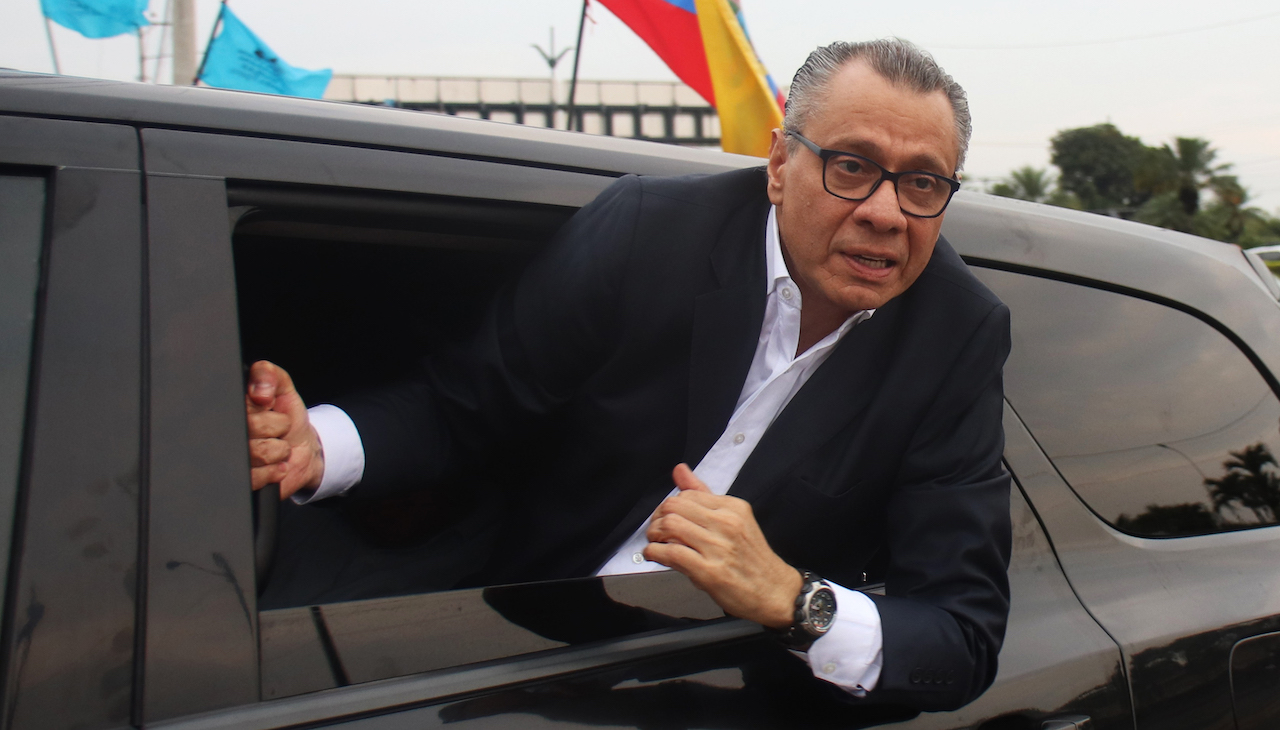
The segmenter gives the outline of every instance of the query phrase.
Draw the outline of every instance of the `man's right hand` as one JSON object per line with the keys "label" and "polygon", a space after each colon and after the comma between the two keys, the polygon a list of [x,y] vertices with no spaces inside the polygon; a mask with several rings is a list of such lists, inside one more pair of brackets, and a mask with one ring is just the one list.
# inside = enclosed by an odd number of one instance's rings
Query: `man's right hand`
{"label": "man's right hand", "polygon": [[282,500],[305,488],[315,489],[320,485],[324,470],[323,454],[318,436],[310,423],[306,408],[286,371],[270,362],[258,361],[251,366],[247,385],[246,402],[252,489],[257,490],[270,483],[280,483]]}

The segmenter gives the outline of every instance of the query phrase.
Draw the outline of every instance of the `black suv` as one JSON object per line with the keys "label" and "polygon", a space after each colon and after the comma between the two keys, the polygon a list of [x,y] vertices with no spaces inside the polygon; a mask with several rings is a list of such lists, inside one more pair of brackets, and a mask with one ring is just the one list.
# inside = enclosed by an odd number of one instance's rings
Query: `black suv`
{"label": "black suv", "polygon": [[[432,545],[476,539],[486,505],[420,498],[326,509],[256,506],[249,493],[242,364],[265,357],[287,366],[305,396],[320,402],[352,385],[395,379],[419,356],[468,332],[488,299],[573,212],[620,175],[716,172],[760,163],[730,155],[375,107],[0,72],[0,538],[5,596],[0,652],[4,728],[223,727],[563,727],[734,728],[843,727],[1259,730],[1280,725],[1280,386],[1280,290],[1264,266],[1235,247],[1092,215],[960,192],[943,233],[1013,312],[1013,351],[1006,369],[1006,463],[1013,476],[1012,616],[995,686],[960,711],[930,714],[860,704],[812,677],[806,665],[749,623],[728,617],[677,573],[452,590],[440,566],[423,565]],[[314,319],[287,332],[285,301],[305,301]],[[330,534],[324,551],[300,551],[297,535]]]}

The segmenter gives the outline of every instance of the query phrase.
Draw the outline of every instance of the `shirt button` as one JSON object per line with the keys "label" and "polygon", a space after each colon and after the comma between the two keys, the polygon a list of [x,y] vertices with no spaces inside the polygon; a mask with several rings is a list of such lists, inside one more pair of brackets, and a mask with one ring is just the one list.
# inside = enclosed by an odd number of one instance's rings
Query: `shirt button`
{"label": "shirt button", "polygon": [[784,299],[789,300],[791,299],[793,295],[792,291],[789,287],[785,287],[781,289],[781,295]]}
{"label": "shirt button", "polygon": [[826,674],[832,674],[836,671],[837,667],[835,663],[827,663],[822,667],[822,671]]}
{"label": "shirt button", "polygon": [[638,565],[644,563],[645,559],[642,552],[635,552],[632,556],[633,563]]}
{"label": "shirt button", "polygon": [[745,435],[742,433],[738,433],[733,436],[733,443],[736,445],[742,444],[745,440]]}

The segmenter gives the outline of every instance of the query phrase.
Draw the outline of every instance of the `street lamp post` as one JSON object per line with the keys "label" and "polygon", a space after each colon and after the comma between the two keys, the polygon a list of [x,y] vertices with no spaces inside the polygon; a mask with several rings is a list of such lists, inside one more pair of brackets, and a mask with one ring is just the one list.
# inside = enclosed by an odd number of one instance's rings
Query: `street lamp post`
{"label": "street lamp post", "polygon": [[533,48],[537,50],[549,67],[550,71],[550,89],[551,115],[548,126],[552,128],[557,128],[557,120],[556,77],[555,68],[562,59],[573,47],[564,48],[557,53],[555,46],[554,27],[550,27],[550,37],[549,50],[545,50],[536,44],[531,44]]}

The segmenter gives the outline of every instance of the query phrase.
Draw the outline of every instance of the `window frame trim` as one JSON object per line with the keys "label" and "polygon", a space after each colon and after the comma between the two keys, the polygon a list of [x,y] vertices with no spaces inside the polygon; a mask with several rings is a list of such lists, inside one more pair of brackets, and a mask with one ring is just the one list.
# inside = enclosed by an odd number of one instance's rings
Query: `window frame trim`
{"label": "window frame trim", "polygon": [[[1280,384],[1254,350],[1230,328],[1204,312],[1179,301],[1134,288],[1081,276],[979,257],[961,256],[967,265],[982,268],[1055,281],[1108,292],[1145,301],[1187,314],[1209,326],[1222,335],[1244,355],[1267,385],[1275,398],[1280,399]],[[1175,547],[1169,549],[1196,549],[1212,545],[1202,540],[1208,538],[1218,538],[1245,533],[1255,533],[1272,528],[1280,528],[1280,515],[1276,524],[1244,525],[1215,532],[1183,535],[1147,536],[1131,534],[1121,530],[1094,508],[1093,504],[1079,492],[1013,404],[1009,400],[1006,392],[1005,404],[1016,417],[1061,481],[1078,501],[1117,541],[1136,547],[1150,549],[1193,539],[1202,539],[1195,546]]]}
{"label": "window frame trim", "polygon": [[1205,312],[1179,301],[1139,289],[1087,277],[1025,265],[973,256],[961,255],[962,259],[970,266],[1032,276],[1102,290],[1143,300],[1168,307],[1192,316],[1217,330],[1241,351],[1267,383],[1273,394],[1280,398],[1280,382],[1253,348],[1235,332],[1220,321]]}

